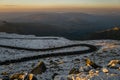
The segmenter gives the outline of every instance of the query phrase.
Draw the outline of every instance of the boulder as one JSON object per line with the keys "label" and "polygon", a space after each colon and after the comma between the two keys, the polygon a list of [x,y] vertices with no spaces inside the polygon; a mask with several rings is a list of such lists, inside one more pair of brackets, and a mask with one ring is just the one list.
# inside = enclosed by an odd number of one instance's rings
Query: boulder
{"label": "boulder", "polygon": [[23,79],[26,80],[39,80],[33,75],[35,74],[29,74]]}
{"label": "boulder", "polygon": [[45,62],[40,61],[37,66],[33,69],[31,71],[32,74],[37,74],[35,75],[40,74],[41,74],[46,71],[46,67],[44,63]]}
{"label": "boulder", "polygon": [[2,80],[38,80],[34,75],[34,74],[29,73],[31,74],[23,73],[15,73],[17,74],[13,74],[11,77],[10,75],[10,79],[5,79],[5,78]]}
{"label": "boulder", "polygon": [[10,80],[14,80],[15,79],[20,80],[24,80],[24,79],[26,75],[25,73],[16,73],[10,76]]}
{"label": "boulder", "polygon": [[86,66],[90,66],[95,69],[99,68],[103,68],[101,66],[96,64],[96,63],[92,61],[88,58],[86,60],[85,58]]}
{"label": "boulder", "polygon": [[102,68],[102,70],[104,73],[108,73],[110,71],[106,68]]}
{"label": "boulder", "polygon": [[120,60],[112,60],[108,63],[107,67],[114,67],[118,64],[120,64]]}

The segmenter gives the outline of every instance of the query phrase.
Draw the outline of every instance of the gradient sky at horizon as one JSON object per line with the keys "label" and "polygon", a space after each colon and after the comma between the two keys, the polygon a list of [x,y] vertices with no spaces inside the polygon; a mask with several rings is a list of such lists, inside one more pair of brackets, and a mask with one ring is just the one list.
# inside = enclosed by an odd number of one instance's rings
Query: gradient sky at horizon
{"label": "gradient sky at horizon", "polygon": [[0,10],[8,10],[13,9],[18,10],[16,9],[21,9],[21,10],[26,8],[30,9],[41,8],[74,8],[72,9],[77,8],[120,8],[120,0],[0,0]]}

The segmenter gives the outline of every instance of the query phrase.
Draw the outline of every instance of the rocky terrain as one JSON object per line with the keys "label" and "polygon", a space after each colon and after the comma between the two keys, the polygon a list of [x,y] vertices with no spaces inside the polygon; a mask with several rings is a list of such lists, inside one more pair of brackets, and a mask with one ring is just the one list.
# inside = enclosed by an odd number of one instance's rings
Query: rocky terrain
{"label": "rocky terrain", "polygon": [[[0,65],[0,79],[3,80],[10,80],[7,78],[10,78],[12,80],[16,79],[20,80],[24,80],[24,79],[26,75],[30,78],[27,80],[31,80],[31,79],[31,75],[33,79],[32,80],[119,80],[120,78],[120,53],[119,55],[120,49],[120,41],[118,40],[95,40],[77,41],[73,41],[60,37],[36,37],[32,35],[25,36],[25,35],[12,34],[0,33],[0,45],[9,46],[19,47],[31,49],[37,49],[54,48],[59,47],[76,44],[86,44],[95,46],[97,49],[97,51],[89,52],[82,54],[82,52],[78,54],[74,54],[74,51],[82,51],[90,49],[88,48],[90,47],[82,46],[75,46],[66,48],[62,48],[57,50],[41,51],[37,51],[21,50],[4,47],[0,47],[0,62],[7,60],[12,60],[21,58],[25,57],[42,55],[50,53],[51,54],[56,54],[60,52],[61,54],[67,52],[67,54],[63,56],[59,55],[54,57],[47,57],[43,58],[41,57],[27,61],[20,62],[14,63],[5,64]],[[73,55],[66,55],[70,53],[71,53],[71,51]]]}

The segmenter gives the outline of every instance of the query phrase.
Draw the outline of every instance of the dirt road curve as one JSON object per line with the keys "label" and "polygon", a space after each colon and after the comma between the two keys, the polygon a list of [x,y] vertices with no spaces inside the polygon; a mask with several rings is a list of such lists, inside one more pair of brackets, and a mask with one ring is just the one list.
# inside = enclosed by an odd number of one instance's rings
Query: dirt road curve
{"label": "dirt road curve", "polygon": [[52,57],[63,56],[74,55],[78,54],[82,54],[94,52],[98,50],[98,48],[96,46],[88,44],[70,44],[72,45],[68,45],[59,47],[52,48],[40,49],[26,48],[12,46],[6,45],[0,45],[0,47],[8,48],[13,49],[21,50],[34,51],[44,51],[57,50],[67,48],[76,47],[83,46],[84,47],[88,47],[88,49],[87,50],[73,51],[69,52],[65,52],[51,53],[38,55],[32,56],[27,57],[27,56],[22,58],[14,59],[10,60],[0,61],[0,65],[8,65],[12,63],[16,63],[23,62],[27,61],[34,60],[42,58]]}

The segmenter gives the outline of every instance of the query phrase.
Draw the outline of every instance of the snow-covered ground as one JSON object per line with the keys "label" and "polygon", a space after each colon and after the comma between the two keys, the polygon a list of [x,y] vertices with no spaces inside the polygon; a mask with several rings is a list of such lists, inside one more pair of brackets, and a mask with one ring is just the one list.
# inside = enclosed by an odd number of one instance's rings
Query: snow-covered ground
{"label": "snow-covered ground", "polygon": [[[59,74],[55,77],[55,80],[67,80],[68,77],[73,79],[77,80],[76,77],[83,78],[87,78],[82,80],[89,80],[87,79],[94,80],[120,80],[120,69],[115,69],[108,68],[106,67],[109,61],[115,59],[120,60],[120,41],[114,40],[96,40],[78,41],[73,41],[60,37],[36,37],[32,35],[26,35],[28,36],[22,35],[12,34],[0,33],[0,37],[19,38],[38,38],[36,39],[0,39],[0,45],[8,45],[17,47],[30,48],[37,49],[41,49],[50,48],[59,47],[72,44],[79,44],[81,43],[94,45],[100,48],[99,49],[97,52],[96,52],[78,55],[62,56],[55,57],[41,58],[41,59],[24,62],[11,64],[7,65],[1,65],[0,68],[0,74],[6,72],[11,75],[11,74],[23,72],[29,72],[37,65],[39,61],[43,61],[45,64],[47,68],[47,70],[43,73],[39,75],[36,75],[39,80],[53,80],[52,77],[55,73]],[[65,52],[78,51],[82,50],[86,50],[89,48],[87,47],[77,46],[79,47],[74,47],[56,50],[46,51],[31,51],[12,49],[0,47],[0,61],[4,61],[5,60],[21,58],[26,56],[30,56],[39,55],[50,53]],[[91,73],[93,72],[94,74],[97,70],[98,74],[91,77],[90,75],[83,71],[81,69],[85,67],[85,58],[88,58],[95,62],[97,64],[103,67],[108,69],[108,73],[106,73],[102,72],[102,69],[98,70],[94,69],[91,69]],[[69,75],[69,71],[73,68],[77,68],[80,69],[81,72],[82,73]],[[0,75],[1,78],[4,75]],[[119,67],[120,68],[120,65],[116,65]],[[56,38],[57,39],[52,39],[52,38]],[[46,38],[48,39],[45,39]],[[62,79],[63,78],[65,79]]]}
{"label": "snow-covered ground", "polygon": [[[37,37],[30,35],[32,36],[28,35],[29,36],[20,35],[13,34],[9,35],[11,34],[5,35],[5,33],[1,33],[0,36],[0,38],[3,37],[12,38],[14,39],[0,39],[0,40],[0,44],[5,45],[16,46],[16,47],[31,48],[39,49],[52,48],[66,45],[73,43],[67,39],[60,37]],[[21,39],[15,39],[17,38],[23,38]]]}

